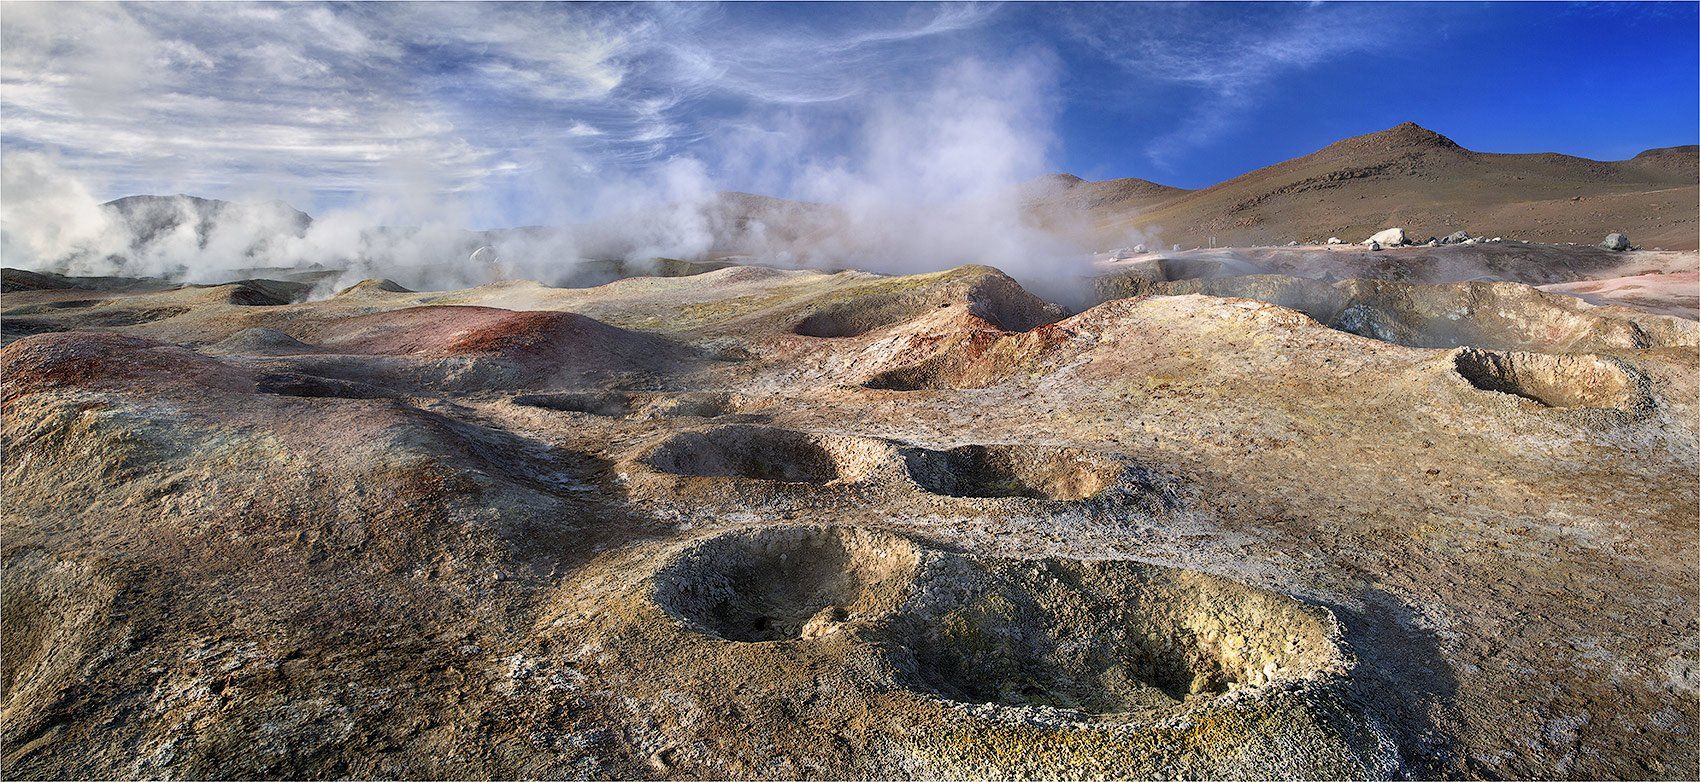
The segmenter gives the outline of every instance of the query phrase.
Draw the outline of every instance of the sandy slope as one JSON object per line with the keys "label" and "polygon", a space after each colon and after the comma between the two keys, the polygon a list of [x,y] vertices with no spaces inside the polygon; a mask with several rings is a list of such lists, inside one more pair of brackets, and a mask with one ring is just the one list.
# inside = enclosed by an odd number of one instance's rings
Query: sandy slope
{"label": "sandy slope", "polygon": [[1259,169],[1204,189],[1192,191],[1153,191],[1145,200],[1084,202],[1071,194],[1109,186],[1113,183],[1081,183],[1060,190],[1057,203],[1079,202],[1088,207],[1105,242],[1129,244],[1141,236],[1151,246],[1239,246],[1321,241],[1331,236],[1358,242],[1381,228],[1397,225],[1422,238],[1466,230],[1473,234],[1549,242],[1598,243],[1609,231],[1627,232],[1639,246],[1684,249],[1700,248],[1700,167],[1694,146],[1649,150],[1629,160],[1605,162],[1555,154],[1495,154],[1470,151],[1434,132],[1408,122],[1388,130],[1343,140],[1311,154]]}

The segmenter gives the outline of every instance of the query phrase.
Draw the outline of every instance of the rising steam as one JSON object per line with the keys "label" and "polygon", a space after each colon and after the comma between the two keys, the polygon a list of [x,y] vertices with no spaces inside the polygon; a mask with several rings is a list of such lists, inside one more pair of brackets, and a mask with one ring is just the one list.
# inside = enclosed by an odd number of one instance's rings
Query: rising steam
{"label": "rising steam", "polygon": [[[99,203],[100,182],[85,182],[46,153],[16,152],[6,155],[0,222],[6,264],[76,275],[157,276],[191,282],[213,282],[290,270],[322,268],[343,271],[333,284],[346,285],[365,277],[389,277],[411,287],[442,289],[476,285],[503,278],[535,279],[550,284],[582,284],[585,260],[732,257],[758,263],[821,268],[850,267],[896,273],[936,270],[967,263],[986,263],[1041,286],[1072,275],[1094,249],[1079,226],[1038,225],[1023,205],[1023,184],[1046,173],[1052,141],[1051,69],[1041,62],[998,68],[968,61],[944,70],[920,100],[888,98],[860,104],[851,115],[848,153],[830,158],[806,153],[832,132],[785,116],[758,117],[779,142],[753,149],[730,138],[706,140],[701,157],[679,157],[635,170],[612,170],[575,159],[560,161],[551,178],[529,177],[529,190],[501,195],[547,206],[553,224],[546,227],[469,231],[491,208],[492,191],[446,192],[427,172],[413,171],[351,206],[327,211],[308,221],[282,202],[259,201],[215,210],[197,199],[177,197],[126,210]],[[729,193],[713,172],[717,168],[754,176],[794,201]]]}

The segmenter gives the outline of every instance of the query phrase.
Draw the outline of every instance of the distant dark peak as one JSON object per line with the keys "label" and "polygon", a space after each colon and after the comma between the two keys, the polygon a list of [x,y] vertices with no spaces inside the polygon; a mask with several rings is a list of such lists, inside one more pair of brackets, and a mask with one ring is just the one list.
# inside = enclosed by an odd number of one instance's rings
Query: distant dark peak
{"label": "distant dark peak", "polygon": [[1628,162],[1632,165],[1646,171],[1661,172],[1666,175],[1690,181],[1700,181],[1700,146],[1692,145],[1677,146],[1648,149],[1638,154]]}
{"label": "distant dark peak", "polygon": [[1067,191],[1087,181],[1070,173],[1053,173],[1039,176],[1021,183],[1018,187],[1019,192],[1023,193],[1030,197],[1047,197]]}
{"label": "distant dark peak", "polygon": [[1671,158],[1700,156],[1700,145],[1680,145],[1674,146],[1648,149],[1636,155],[1633,159],[1642,160],[1657,158]]}
{"label": "distant dark peak", "polygon": [[1462,150],[1461,146],[1447,137],[1411,122],[1405,122],[1386,130],[1345,139],[1326,148],[1328,150],[1364,153],[1401,153],[1413,151]]}
{"label": "distant dark peak", "polygon": [[356,296],[364,294],[379,292],[390,293],[409,293],[414,292],[387,278],[372,278],[363,280],[335,295],[340,296]]}
{"label": "distant dark peak", "polygon": [[1095,184],[1107,186],[1113,186],[1124,189],[1157,192],[1179,191],[1183,189],[1140,178],[1129,177],[1102,181]]}
{"label": "distant dark peak", "polygon": [[102,206],[115,210],[122,214],[129,215],[144,211],[154,211],[162,213],[186,205],[203,220],[213,215],[235,210],[251,210],[268,208],[276,213],[290,215],[294,221],[303,226],[311,223],[312,218],[283,200],[274,200],[256,203],[240,203],[199,197],[186,194],[164,195],[139,194],[122,197],[105,202]]}

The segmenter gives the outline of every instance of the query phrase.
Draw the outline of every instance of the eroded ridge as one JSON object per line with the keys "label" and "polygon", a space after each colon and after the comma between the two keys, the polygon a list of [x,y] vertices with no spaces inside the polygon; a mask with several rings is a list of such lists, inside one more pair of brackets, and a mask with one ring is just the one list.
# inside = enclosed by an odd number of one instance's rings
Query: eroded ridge
{"label": "eroded ridge", "polygon": [[1044,500],[1082,500],[1098,495],[1114,484],[1125,472],[1125,466],[1106,455],[1075,448],[1009,445],[968,445],[940,451],[916,448],[903,451],[904,466],[910,479],[927,492],[947,496],[969,498],[1024,498]]}
{"label": "eroded ridge", "polygon": [[896,606],[906,586],[912,581],[918,560],[915,545],[889,534],[840,527],[786,527],[732,533],[702,542],[663,568],[656,576],[655,597],[662,608],[695,629],[733,642],[759,642],[818,638],[836,632],[847,624],[882,615]]}
{"label": "eroded ridge", "polygon": [[1504,352],[1465,348],[1453,354],[1453,364],[1457,373],[1478,389],[1518,396],[1549,408],[1568,409],[1609,409],[1633,411],[1652,405],[1644,377],[1622,361],[1601,356],[1581,354],[1560,355],[1520,352]]}

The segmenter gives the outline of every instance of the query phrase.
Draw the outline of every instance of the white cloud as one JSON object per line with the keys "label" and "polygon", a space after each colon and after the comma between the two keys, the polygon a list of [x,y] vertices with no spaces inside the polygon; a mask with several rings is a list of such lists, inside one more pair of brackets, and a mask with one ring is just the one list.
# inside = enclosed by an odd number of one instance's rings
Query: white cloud
{"label": "white cloud", "polygon": [[1178,4],[1125,4],[1073,13],[1062,25],[1080,41],[1127,74],[1129,88],[1147,92],[1167,86],[1191,92],[1185,100],[1171,103],[1164,115],[1177,118],[1173,127],[1147,143],[1146,152],[1154,162],[1167,165],[1182,154],[1214,141],[1266,98],[1264,93],[1278,78],[1339,58],[1358,55],[1375,48],[1395,44],[1396,11],[1374,5],[1340,3],[1315,5],[1253,4],[1196,7]]}
{"label": "white cloud", "polygon": [[0,106],[7,118],[1,143],[8,149],[53,149],[68,167],[127,190],[156,190],[166,182],[222,194],[260,178],[278,188],[356,192],[382,185],[396,167],[429,171],[444,190],[467,190],[509,173],[531,150],[548,145],[619,166],[666,159],[703,138],[705,118],[693,112],[705,101],[719,101],[718,112],[844,100],[868,88],[877,72],[895,73],[929,54],[923,46],[894,57],[891,47],[951,34],[984,23],[993,10],[972,5],[895,10],[826,31],[779,30],[708,5],[583,6],[563,4],[8,4],[0,29]]}
{"label": "white cloud", "polygon": [[[996,7],[963,5],[860,6],[806,19],[775,19],[766,8],[686,5],[152,5],[75,5],[67,15],[39,6],[7,6],[0,94],[5,123],[8,257],[59,270],[92,271],[113,251],[138,255],[116,270],[206,279],[252,265],[330,263],[423,285],[471,284],[487,280],[488,265],[467,265],[464,228],[525,222],[578,226],[542,239],[511,235],[495,250],[513,273],[559,280],[581,256],[688,257],[706,252],[716,240],[712,199],[718,189],[745,189],[838,202],[844,207],[838,234],[764,248],[780,258],[898,271],[985,262],[1030,275],[1081,252],[1023,224],[1014,184],[1047,171],[1058,73],[1048,56],[1000,53],[1000,63],[979,58],[972,33],[997,15]],[[113,239],[97,200],[130,192],[189,193],[254,201],[304,193],[356,193],[343,209],[310,209],[318,219],[304,237],[290,234],[262,210],[199,238],[190,231],[138,252],[127,235]],[[56,235],[24,227],[37,219],[58,226]],[[417,226],[408,232],[372,231],[378,225]]]}

